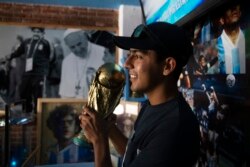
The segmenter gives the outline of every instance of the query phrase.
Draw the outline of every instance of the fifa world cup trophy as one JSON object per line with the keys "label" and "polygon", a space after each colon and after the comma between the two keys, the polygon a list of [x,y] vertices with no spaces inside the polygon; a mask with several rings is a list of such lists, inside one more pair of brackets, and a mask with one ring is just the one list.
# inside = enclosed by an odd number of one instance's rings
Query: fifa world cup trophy
{"label": "fifa world cup trophy", "polygon": [[[88,93],[88,99],[87,106],[93,109],[100,114],[103,119],[105,119],[111,115],[118,104],[119,104],[121,96],[122,96],[123,90],[125,83],[125,73],[122,67],[116,64],[112,63],[107,63],[98,68],[95,77],[90,86],[90,89]],[[86,138],[82,129],[81,131],[77,136],[73,138],[73,142],[77,145],[83,145],[92,147],[91,146],[91,145]]]}

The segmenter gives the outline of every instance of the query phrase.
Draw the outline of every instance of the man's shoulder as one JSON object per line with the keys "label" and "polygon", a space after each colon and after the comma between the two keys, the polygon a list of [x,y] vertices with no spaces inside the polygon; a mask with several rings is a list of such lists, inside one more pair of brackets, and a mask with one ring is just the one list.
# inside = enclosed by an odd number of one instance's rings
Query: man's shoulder
{"label": "man's shoulder", "polygon": [[47,39],[43,38],[42,37],[41,42],[47,45],[50,45],[49,41]]}
{"label": "man's shoulder", "polygon": [[68,55],[64,57],[63,62],[67,62],[72,61],[74,60],[75,62],[76,56],[72,53],[68,54]]}
{"label": "man's shoulder", "polygon": [[24,40],[24,43],[30,43],[32,39],[33,38],[28,38]]}

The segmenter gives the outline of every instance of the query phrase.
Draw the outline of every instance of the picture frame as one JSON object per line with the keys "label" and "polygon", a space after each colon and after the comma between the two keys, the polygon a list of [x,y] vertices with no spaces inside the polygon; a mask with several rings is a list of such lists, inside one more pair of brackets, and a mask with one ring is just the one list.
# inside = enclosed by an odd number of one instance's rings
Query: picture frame
{"label": "picture frame", "polygon": [[[0,48],[1,53],[0,58],[0,78],[2,78],[2,82],[0,84],[0,90],[3,96],[10,102],[25,99],[28,105],[27,110],[31,111],[36,109],[36,106],[32,108],[30,104],[32,103],[37,104],[37,98],[57,98],[61,97],[74,98],[86,98],[89,86],[94,75],[98,68],[105,63],[110,62],[115,63],[117,60],[116,48],[112,42],[113,35],[117,33],[115,29],[107,27],[100,28],[96,27],[60,27],[58,26],[52,27],[44,25],[39,27],[30,25],[0,24],[0,34],[2,37],[0,40],[1,45]],[[35,88],[27,86],[31,82],[25,83],[24,73],[33,72],[35,76],[38,65],[37,67],[33,61],[34,66],[30,69],[27,68],[29,63],[27,63],[29,57],[27,48],[31,47],[31,42],[35,35],[36,27],[42,31],[42,35],[41,39],[45,41],[46,45],[39,44],[39,46],[35,48],[40,51],[46,50],[46,62],[43,67],[43,78],[39,86],[35,87]],[[74,56],[73,50],[69,48],[69,43],[72,44],[72,41],[66,42],[65,39],[71,33],[77,33],[74,39],[82,38],[83,35],[87,37],[87,42],[82,42],[81,48],[87,47],[89,56],[85,59],[76,59],[76,61],[71,61],[74,59],[80,57]],[[39,95],[34,95],[32,102],[29,98],[30,94],[34,94],[35,90],[39,92]],[[25,52],[15,52],[20,48],[24,48]],[[27,87],[30,89],[30,93],[23,93]],[[79,71],[83,71],[83,75],[78,75]],[[80,69],[83,65],[80,64],[84,64],[84,69]],[[70,71],[70,75],[65,73]],[[32,75],[31,79],[36,78]],[[13,53],[17,54],[13,57]]]}
{"label": "picture frame", "polygon": [[[53,165],[61,163],[73,163],[71,164],[83,163],[83,160],[76,157],[70,160],[63,159],[59,160],[58,159],[58,154],[57,155],[57,160],[55,161],[51,160],[51,152],[50,154],[51,149],[49,148],[57,143],[55,148],[59,148],[57,153],[58,153],[63,154],[62,153],[61,151],[65,151],[69,146],[64,147],[66,148],[60,149],[60,145],[59,140],[56,136],[54,130],[57,128],[51,128],[51,125],[57,126],[56,125],[61,123],[61,119],[57,117],[57,120],[54,120],[56,124],[51,124],[49,127],[48,122],[49,116],[50,116],[52,111],[53,113],[57,107],[57,115],[61,113],[59,111],[58,113],[58,108],[62,109],[62,108],[66,106],[69,108],[73,108],[77,118],[81,111],[83,106],[86,105],[87,101],[86,99],[82,99],[64,98],[66,99],[60,98],[39,98],[38,100],[37,111],[37,143],[39,147],[39,150],[37,156],[37,160],[38,164],[36,165]],[[78,123],[79,128],[77,133],[75,134],[79,133],[80,129],[81,129],[79,124]],[[76,152],[75,155],[80,152]],[[91,149],[90,152],[92,152],[93,153]],[[65,110],[61,111],[64,112]],[[77,150],[79,149],[78,147]],[[85,162],[88,163],[90,162]]]}

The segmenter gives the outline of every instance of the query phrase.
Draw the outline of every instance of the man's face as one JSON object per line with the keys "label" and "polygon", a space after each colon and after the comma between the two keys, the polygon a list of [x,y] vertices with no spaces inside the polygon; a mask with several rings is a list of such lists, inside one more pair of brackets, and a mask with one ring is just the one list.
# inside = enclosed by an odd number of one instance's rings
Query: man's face
{"label": "man's face", "polygon": [[131,90],[135,92],[144,93],[148,93],[151,91],[161,83],[163,79],[163,77],[162,73],[163,67],[161,64],[157,63],[157,59],[156,61],[157,56],[155,51],[151,50],[144,51],[135,49],[130,49],[130,52],[126,61],[125,62],[124,66],[129,70],[129,74],[131,83]]}
{"label": "man's face", "polygon": [[42,38],[42,37],[44,33],[39,29],[35,28],[31,31],[33,32],[33,37],[34,39],[38,39]]}
{"label": "man's face", "polygon": [[76,56],[84,58],[87,56],[88,40],[86,35],[85,35],[81,32],[74,32],[70,34],[64,39],[66,44],[69,48]]}
{"label": "man's face", "polygon": [[204,57],[201,58],[199,63],[201,64],[199,65],[203,67],[206,66],[206,61]]}
{"label": "man's face", "polygon": [[68,140],[75,136],[76,131],[76,127],[75,118],[71,115],[67,115],[58,123],[59,125],[59,132],[58,132],[61,137],[61,139],[66,140]]}
{"label": "man's face", "polygon": [[226,10],[226,11],[223,18],[223,23],[224,25],[228,25],[236,23],[238,23],[240,19],[241,15],[240,5],[236,5],[234,6],[233,6]]}

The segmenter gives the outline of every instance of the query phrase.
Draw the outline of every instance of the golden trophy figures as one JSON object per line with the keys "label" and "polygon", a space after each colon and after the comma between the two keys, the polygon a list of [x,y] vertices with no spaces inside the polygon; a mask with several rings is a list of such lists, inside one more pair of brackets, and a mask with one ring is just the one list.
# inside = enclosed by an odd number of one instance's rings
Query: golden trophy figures
{"label": "golden trophy figures", "polygon": [[[116,64],[112,63],[107,63],[98,68],[96,75],[90,86],[90,89],[88,93],[88,99],[87,106],[93,109],[99,113],[103,119],[105,119],[112,114],[117,105],[119,104],[121,96],[122,96],[123,90],[125,83],[125,73],[122,67]],[[77,136],[73,138],[73,142],[77,145],[83,145],[92,147],[91,146],[90,144],[87,140],[84,134],[84,133],[83,129]]]}

